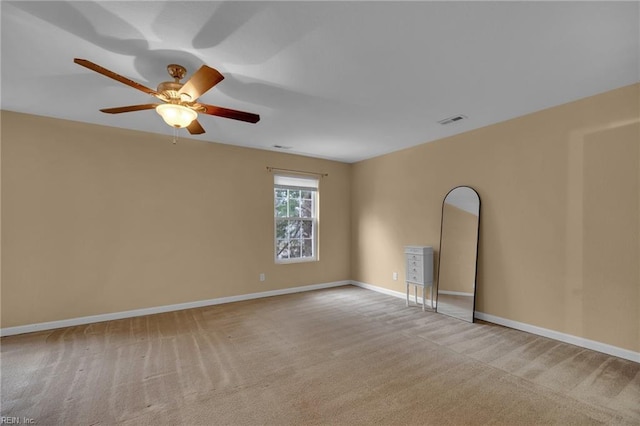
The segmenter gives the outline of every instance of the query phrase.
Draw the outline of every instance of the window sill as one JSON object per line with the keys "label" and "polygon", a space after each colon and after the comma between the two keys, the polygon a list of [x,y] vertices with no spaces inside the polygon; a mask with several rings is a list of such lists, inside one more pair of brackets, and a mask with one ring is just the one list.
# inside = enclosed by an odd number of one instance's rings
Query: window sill
{"label": "window sill", "polygon": [[275,262],[277,264],[281,264],[285,265],[288,264],[307,263],[316,262],[318,261],[317,257],[313,257],[315,258],[309,258],[289,259],[276,259]]}

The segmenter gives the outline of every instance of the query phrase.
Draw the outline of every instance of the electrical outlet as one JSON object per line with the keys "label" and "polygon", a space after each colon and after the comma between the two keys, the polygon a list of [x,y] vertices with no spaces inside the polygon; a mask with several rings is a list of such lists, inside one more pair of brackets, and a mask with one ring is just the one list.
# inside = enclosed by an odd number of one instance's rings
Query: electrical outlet
{"label": "electrical outlet", "polygon": [[266,277],[264,273],[260,273],[259,278],[260,281],[262,282],[266,280]]}
{"label": "electrical outlet", "polygon": [[392,276],[394,281],[398,280],[398,274],[397,272],[393,272]]}

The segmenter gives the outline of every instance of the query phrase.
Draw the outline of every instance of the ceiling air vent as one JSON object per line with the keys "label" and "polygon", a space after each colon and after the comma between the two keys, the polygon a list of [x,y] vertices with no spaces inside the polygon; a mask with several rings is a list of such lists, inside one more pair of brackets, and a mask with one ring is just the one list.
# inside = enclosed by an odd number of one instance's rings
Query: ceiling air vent
{"label": "ceiling air vent", "polygon": [[456,122],[463,120],[467,118],[465,115],[458,115],[450,117],[438,121],[439,124],[444,125],[450,124]]}

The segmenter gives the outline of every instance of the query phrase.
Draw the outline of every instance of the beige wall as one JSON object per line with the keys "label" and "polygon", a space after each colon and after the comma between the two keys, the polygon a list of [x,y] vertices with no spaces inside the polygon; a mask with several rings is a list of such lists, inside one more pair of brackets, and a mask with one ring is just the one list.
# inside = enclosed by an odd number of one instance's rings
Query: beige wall
{"label": "beige wall", "polygon": [[402,246],[410,244],[439,246],[441,200],[452,187],[467,184],[476,189],[482,201],[478,278],[477,311],[609,344],[640,352],[640,106],[640,85],[637,84],[420,146],[354,164],[352,172],[352,275],[354,280],[404,292],[403,281],[392,281],[392,271],[403,271]]}
{"label": "beige wall", "polygon": [[[175,146],[164,136],[5,112],[1,120],[2,327],[6,327],[312,284],[351,279],[403,292],[403,245],[432,245],[438,250],[442,199],[451,188],[464,184],[476,188],[482,200],[477,309],[489,314],[582,337],[640,352],[640,85],[634,85],[435,142],[350,165],[328,161],[181,139]],[[272,176],[265,171],[266,165],[328,172],[321,184],[320,262],[279,266],[273,263]],[[258,282],[260,272],[267,273],[267,282]],[[400,280],[393,281],[391,272],[400,272]]]}
{"label": "beige wall", "polygon": [[[350,165],[342,163],[182,139],[174,146],[171,137],[14,113],[2,111],[2,288],[2,327],[6,327],[307,285],[350,279]],[[325,172],[330,175],[321,181],[320,262],[282,265],[274,264],[272,177],[265,168],[271,166]],[[259,273],[266,273],[266,282],[259,282]]]}
{"label": "beige wall", "polygon": [[443,206],[443,214],[442,233],[444,237],[440,242],[445,249],[446,255],[439,257],[438,291],[446,291],[473,294],[475,282],[478,228],[478,216],[465,211],[445,202]]}

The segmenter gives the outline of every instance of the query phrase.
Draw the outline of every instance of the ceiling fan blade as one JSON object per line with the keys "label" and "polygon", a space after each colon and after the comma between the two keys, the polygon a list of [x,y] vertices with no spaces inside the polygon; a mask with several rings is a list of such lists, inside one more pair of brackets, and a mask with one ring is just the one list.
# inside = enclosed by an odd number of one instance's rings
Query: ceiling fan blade
{"label": "ceiling fan blade", "polygon": [[143,104],[139,105],[135,105],[119,107],[109,108],[99,110],[105,113],[115,114],[129,112],[145,110],[153,109],[160,104]]}
{"label": "ceiling fan blade", "polygon": [[200,105],[206,109],[203,113],[210,115],[218,116],[233,119],[252,123],[256,123],[260,120],[260,116],[256,114],[235,110],[225,108],[206,104],[202,104]]}
{"label": "ceiling fan blade", "polygon": [[74,58],[74,62],[89,69],[99,73],[107,77],[111,78],[120,82],[133,88],[141,91],[153,96],[159,96],[158,92],[125,77],[113,72],[94,63],[85,59]]}
{"label": "ceiling fan blade", "polygon": [[224,76],[214,69],[205,65],[199,68],[182,87],[179,92],[179,94],[187,94],[191,97],[190,101],[194,101],[225,78]]}
{"label": "ceiling fan blade", "polygon": [[198,121],[199,120],[195,119],[191,123],[187,128],[190,134],[201,134],[206,133],[204,129]]}

